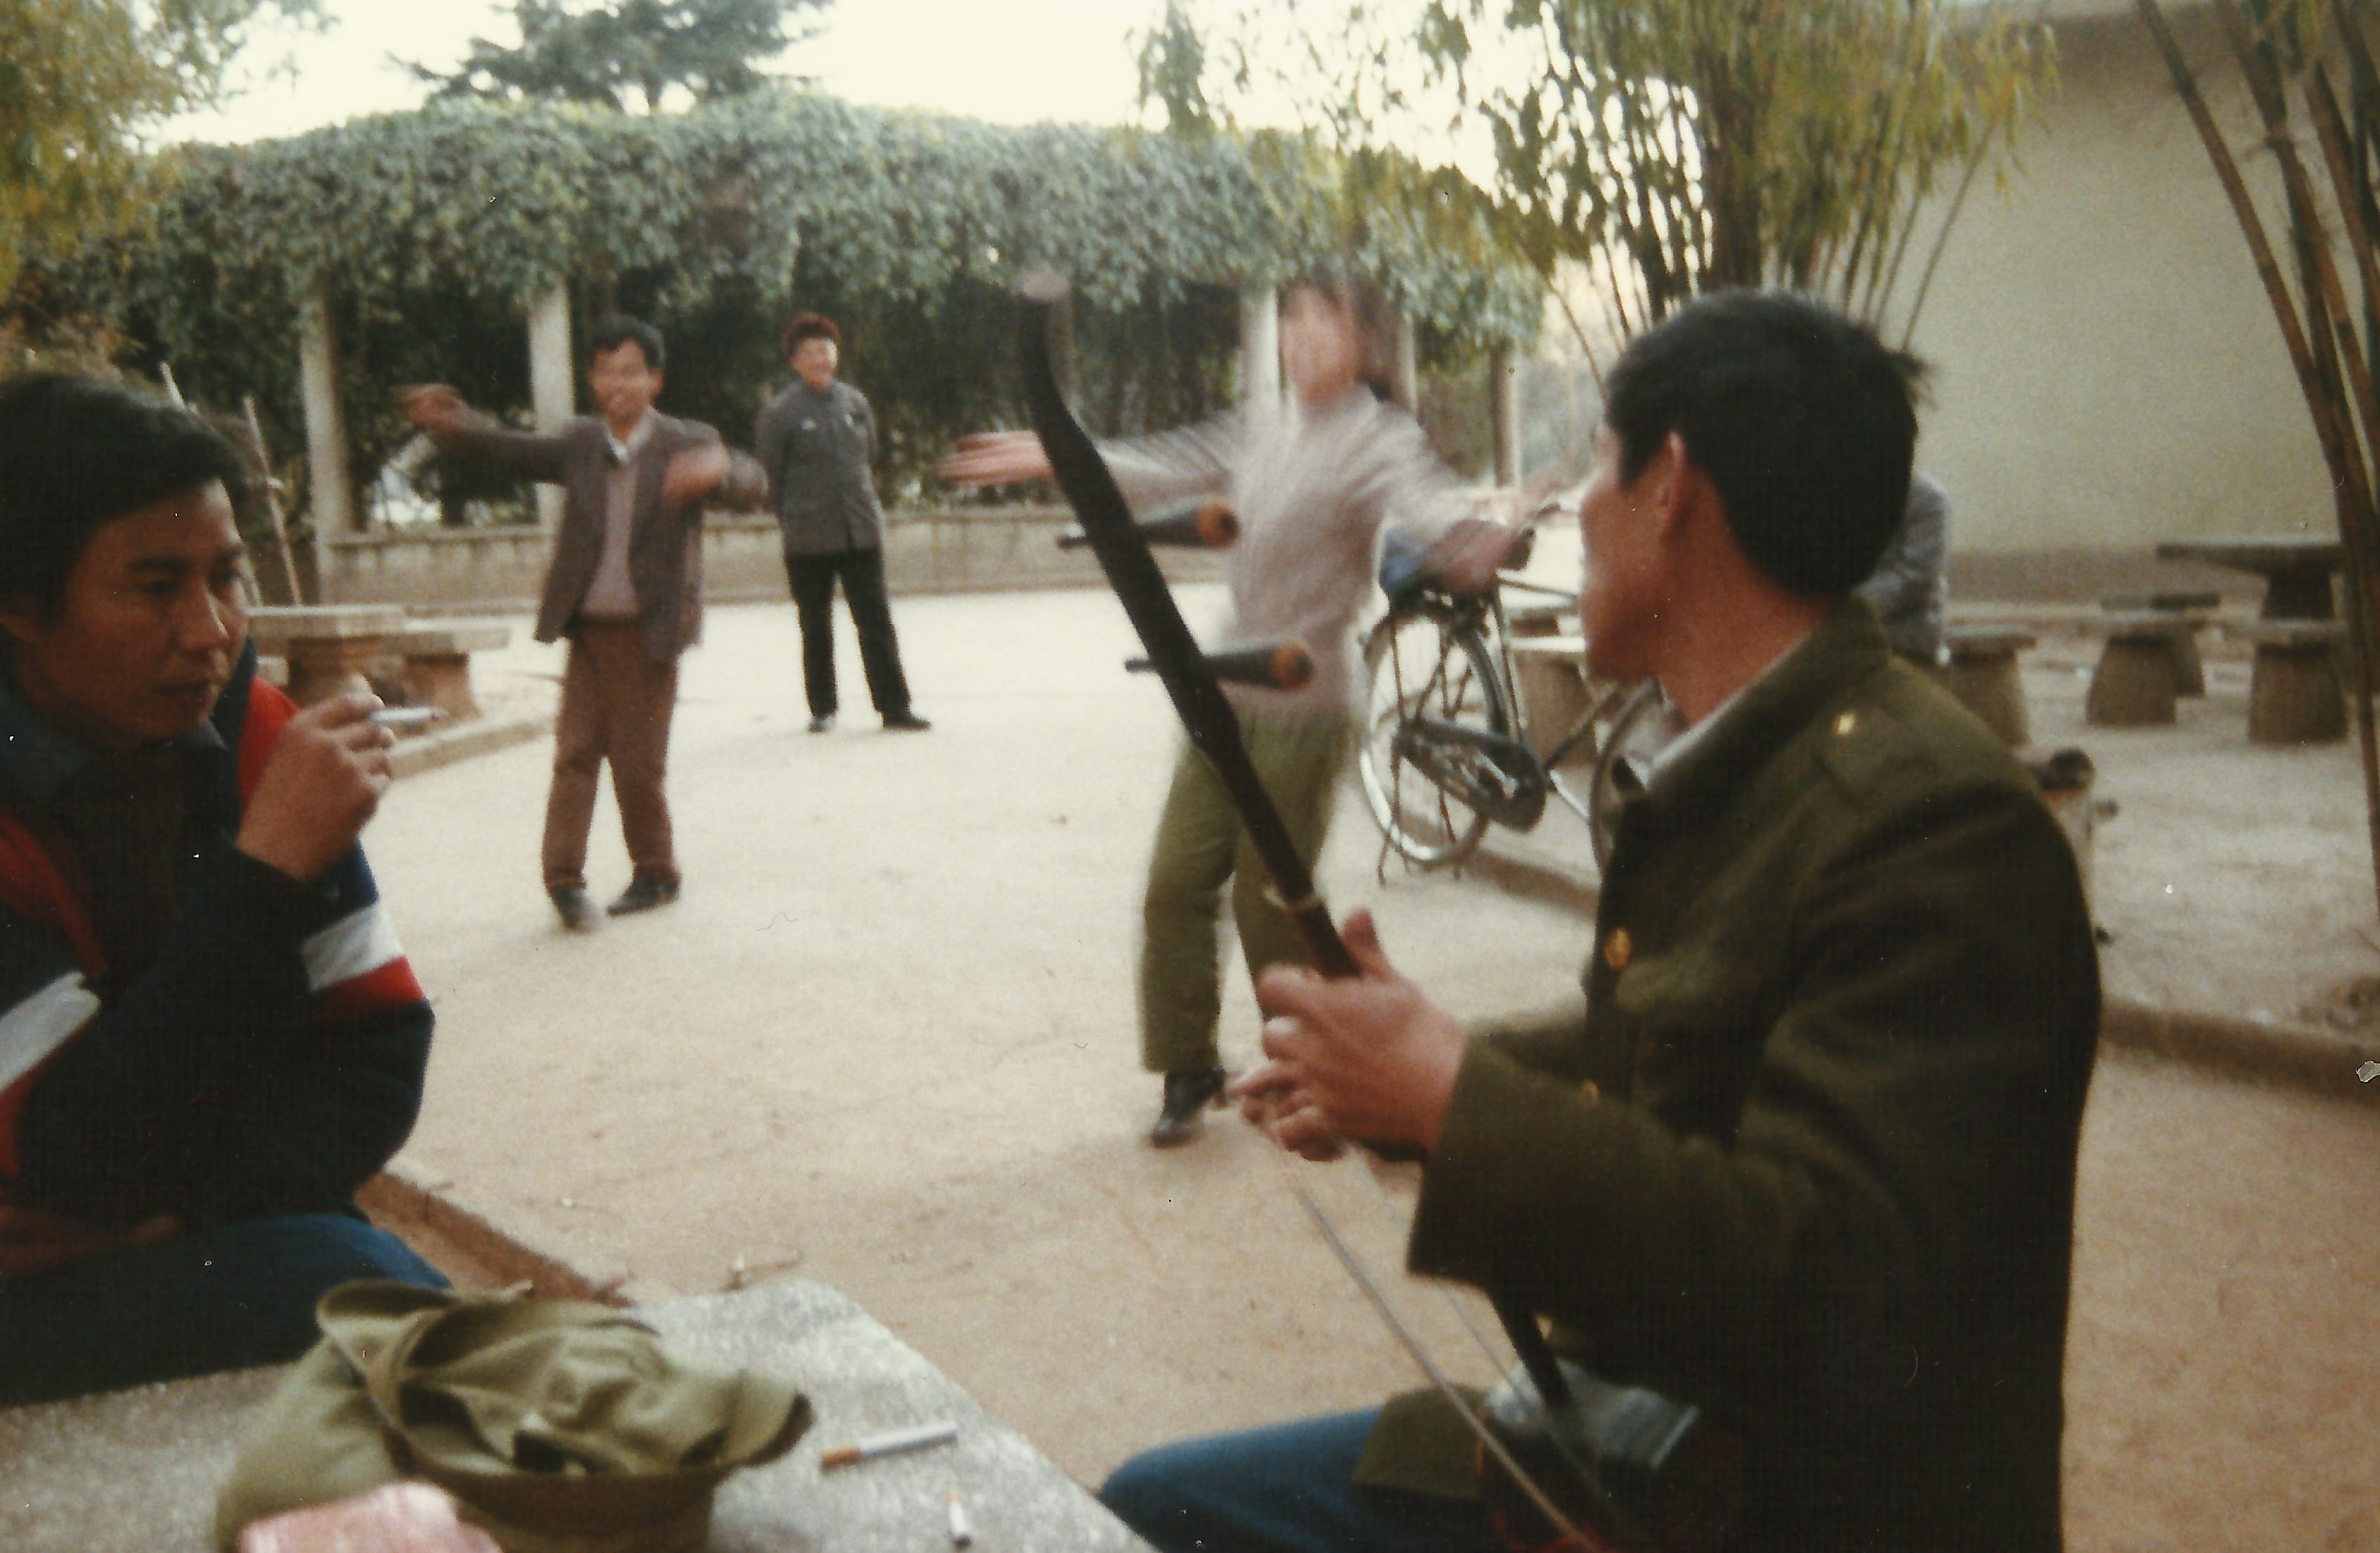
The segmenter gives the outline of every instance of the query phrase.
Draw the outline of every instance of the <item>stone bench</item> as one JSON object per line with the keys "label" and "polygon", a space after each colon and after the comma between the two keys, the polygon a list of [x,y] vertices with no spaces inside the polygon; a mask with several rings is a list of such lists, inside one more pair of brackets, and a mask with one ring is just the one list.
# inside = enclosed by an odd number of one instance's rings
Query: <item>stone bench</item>
{"label": "stone bench", "polygon": [[[1520,636],[1509,640],[1527,742],[1541,758],[1547,758],[1594,702],[1583,637],[1572,635]],[[1591,765],[1595,753],[1593,739],[1582,739],[1562,761],[1569,766]]]}
{"label": "stone bench", "polygon": [[[1147,1546],[1017,1432],[989,1414],[954,1382],[834,1289],[806,1280],[646,1306],[636,1312],[689,1361],[717,1369],[766,1368],[795,1381],[813,1401],[818,1421],[783,1460],[737,1474],[720,1490],[706,1549],[833,1549],[835,1553],[902,1553],[951,1547],[943,1532],[949,1490],[963,1492],[980,1547],[998,1551],[1037,1547],[1077,1553],[1146,1553]],[[8,1478],[0,1500],[0,1548],[103,1553],[212,1553],[213,1505],[245,1426],[284,1372],[267,1368],[144,1387],[108,1395],[0,1412],[0,1456]],[[821,1451],[858,1438],[932,1420],[958,1426],[953,1444],[842,1471],[821,1470]]]}
{"label": "stone bench", "polygon": [[2102,609],[2112,613],[2155,613],[2190,620],[2192,628],[2171,638],[2177,674],[2177,695],[2183,698],[2202,697],[2206,693],[2203,660],[2198,647],[2197,629],[2222,602],[2218,591],[2163,591],[2142,595],[2122,595],[2102,599]]}
{"label": "stone bench", "polygon": [[1516,639],[1560,637],[1574,633],[1579,624],[1578,605],[1574,601],[1547,599],[1524,604],[1507,604],[1506,623],[1510,635]]}
{"label": "stone bench", "polygon": [[249,613],[249,634],[260,654],[283,658],[287,662],[286,692],[302,707],[334,694],[358,675],[367,678],[386,651],[386,640],[407,627],[405,611],[396,605],[322,605],[303,607],[260,607]]}
{"label": "stone bench", "polygon": [[2085,698],[2085,722],[2093,727],[2119,728],[2174,724],[2181,680],[2180,641],[2193,636],[2204,619],[2193,613],[2145,610],[2110,612],[2085,626],[2104,636],[2105,644]]}
{"label": "stone bench", "polygon": [[2252,642],[2252,663],[2248,714],[2248,736],[2252,745],[2281,746],[2333,742],[2345,737],[2347,723],[2345,693],[2338,661],[2346,628],[2338,621],[2259,620],[2232,626],[2232,634]]}
{"label": "stone bench", "polygon": [[1944,657],[1935,672],[1939,683],[2014,749],[2030,743],[2029,719],[2017,655],[2036,644],[2035,633],[2020,625],[1954,622],[1944,628]]}
{"label": "stone bench", "polygon": [[400,684],[406,705],[434,708],[443,712],[450,723],[477,718],[480,712],[471,689],[468,657],[475,651],[501,649],[510,642],[510,627],[492,624],[419,624],[388,636],[381,672]]}

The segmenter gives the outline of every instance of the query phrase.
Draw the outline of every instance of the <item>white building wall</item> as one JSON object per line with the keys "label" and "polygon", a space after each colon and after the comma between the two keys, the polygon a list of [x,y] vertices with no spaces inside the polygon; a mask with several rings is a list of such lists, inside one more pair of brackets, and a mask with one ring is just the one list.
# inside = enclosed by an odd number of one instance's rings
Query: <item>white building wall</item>
{"label": "white building wall", "polygon": [[[2335,532],[2326,471],[2277,329],[2236,221],[2162,60],[2138,22],[2121,16],[2064,23],[2059,30],[2061,91],[2045,101],[2046,125],[2020,142],[2024,170],[1999,194],[1980,180],[1945,254],[1912,344],[1937,370],[1918,460],[1952,491],[1961,551],[2143,550],[2166,538],[2240,532]],[[2202,10],[2176,21],[2209,99],[2275,219],[2277,180],[2213,19]],[[2310,130],[2304,152],[2319,165]]]}

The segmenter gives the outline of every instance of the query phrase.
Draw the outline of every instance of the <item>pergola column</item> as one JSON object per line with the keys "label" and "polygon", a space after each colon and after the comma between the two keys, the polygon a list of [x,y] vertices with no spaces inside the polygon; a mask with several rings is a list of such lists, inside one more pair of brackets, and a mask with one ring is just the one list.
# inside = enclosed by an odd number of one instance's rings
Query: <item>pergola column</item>
{"label": "pergola column", "polygon": [[1490,425],[1495,483],[1505,488],[1520,484],[1522,474],[1522,443],[1518,367],[1509,347],[1491,347],[1488,361]]}
{"label": "pergola column", "polygon": [[1418,371],[1415,331],[1409,317],[1398,312],[1389,322],[1390,359],[1388,363],[1391,395],[1397,403],[1409,410],[1418,412]]}
{"label": "pergola column", "polygon": [[1245,288],[1240,295],[1240,364],[1242,401],[1249,406],[1269,407],[1278,403],[1281,394],[1278,288],[1268,285]]}
{"label": "pergola column", "polygon": [[[530,389],[534,419],[540,431],[557,431],[575,413],[576,407],[569,293],[565,283],[557,283],[531,298],[528,322]],[[540,524],[551,529],[559,524],[563,497],[560,487],[541,482],[535,487]]]}
{"label": "pergola column", "polygon": [[338,385],[338,362],[327,280],[317,279],[309,291],[300,309],[299,352],[300,383],[309,459],[309,504],[315,531],[329,536],[358,532],[352,468]]}

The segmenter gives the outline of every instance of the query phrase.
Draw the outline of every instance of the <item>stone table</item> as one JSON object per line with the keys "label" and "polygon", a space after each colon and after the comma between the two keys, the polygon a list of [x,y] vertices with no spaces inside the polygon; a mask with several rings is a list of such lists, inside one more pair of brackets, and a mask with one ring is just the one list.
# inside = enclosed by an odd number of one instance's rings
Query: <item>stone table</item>
{"label": "stone table", "polygon": [[[732,1477],[718,1497],[707,1553],[905,1553],[949,1547],[945,1502],[953,1487],[964,1497],[979,1552],[1128,1553],[1147,1547],[1019,1435],[988,1415],[959,1387],[840,1293],[820,1283],[802,1281],[659,1304],[638,1312],[689,1359],[716,1365],[766,1367],[794,1378],[810,1397],[818,1416],[810,1431],[783,1461]],[[271,1391],[282,1372],[266,1368],[0,1413],[0,1546],[14,1553],[90,1553],[103,1549],[206,1553],[216,1489],[228,1472],[247,1414]],[[864,1436],[943,1419],[958,1426],[956,1443],[821,1473],[820,1452]]]}
{"label": "stone table", "polygon": [[2338,539],[2312,536],[2268,536],[2265,537],[2218,537],[2160,542],[2154,552],[2159,560],[2201,562],[2263,576],[2267,581],[2259,618],[2269,620],[2330,620],[2336,618],[2332,578],[2344,564],[2344,549]]}

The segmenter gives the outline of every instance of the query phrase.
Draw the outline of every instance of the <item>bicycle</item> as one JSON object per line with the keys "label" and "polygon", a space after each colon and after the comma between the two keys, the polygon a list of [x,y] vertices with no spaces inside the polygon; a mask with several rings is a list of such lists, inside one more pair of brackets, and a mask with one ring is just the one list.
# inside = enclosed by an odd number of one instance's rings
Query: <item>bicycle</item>
{"label": "bicycle", "polygon": [[[1506,576],[1492,588],[1460,596],[1418,577],[1391,591],[1390,610],[1363,639],[1369,689],[1357,765],[1367,804],[1383,834],[1382,867],[1391,851],[1423,870],[1459,865],[1473,854],[1491,822],[1526,832],[1543,818],[1548,798],[1558,798],[1586,824],[1598,869],[1609,856],[1621,761],[1649,745],[1666,722],[1666,705],[1657,683],[1589,682],[1589,704],[1540,757],[1518,694],[1505,589],[1518,589],[1576,601],[1573,595]],[[1594,751],[1594,767],[1583,801],[1557,769],[1584,746]]]}

